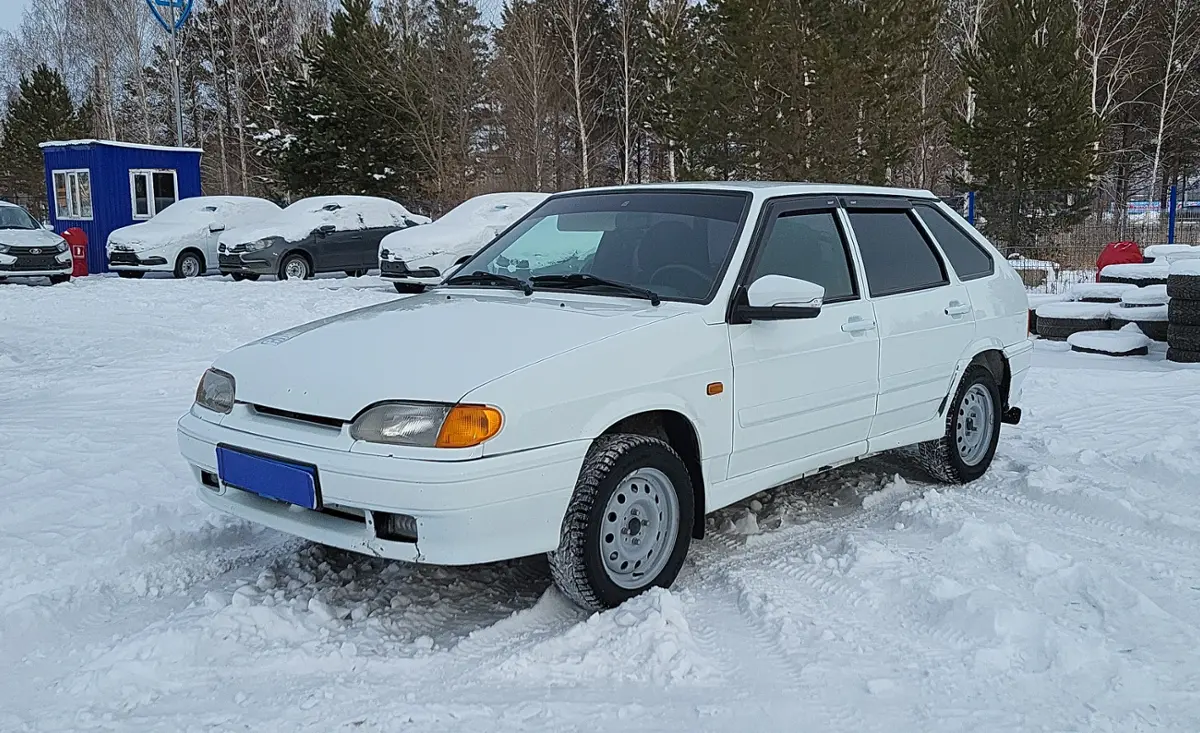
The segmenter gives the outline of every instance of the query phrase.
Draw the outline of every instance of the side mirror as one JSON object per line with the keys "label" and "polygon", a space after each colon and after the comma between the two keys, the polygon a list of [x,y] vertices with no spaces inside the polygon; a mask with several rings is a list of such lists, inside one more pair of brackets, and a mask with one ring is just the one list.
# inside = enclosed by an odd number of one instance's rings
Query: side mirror
{"label": "side mirror", "polygon": [[760,320],[788,320],[809,319],[817,317],[821,312],[825,292],[823,286],[804,280],[778,275],[766,275],[756,280],[748,287],[737,294],[732,314],[731,323],[742,324]]}
{"label": "side mirror", "polygon": [[41,225],[44,230],[54,232],[54,226],[51,222],[46,222]]}
{"label": "side mirror", "polygon": [[215,233],[222,232],[226,230],[226,226],[222,223],[214,222],[209,224],[209,232]]}

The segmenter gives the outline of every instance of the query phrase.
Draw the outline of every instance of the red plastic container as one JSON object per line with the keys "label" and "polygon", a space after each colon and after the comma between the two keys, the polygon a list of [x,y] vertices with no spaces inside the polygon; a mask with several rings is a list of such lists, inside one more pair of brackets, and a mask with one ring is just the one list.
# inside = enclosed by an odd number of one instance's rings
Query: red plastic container
{"label": "red plastic container", "polygon": [[1105,266],[1115,264],[1138,264],[1144,262],[1141,250],[1135,242],[1129,241],[1121,241],[1119,242],[1112,242],[1105,246],[1098,259],[1096,281],[1099,282],[1099,275]]}
{"label": "red plastic container", "polygon": [[72,277],[80,277],[88,275],[87,248],[88,242],[86,233],[78,227],[73,227],[66,230],[61,236],[69,245],[72,257]]}

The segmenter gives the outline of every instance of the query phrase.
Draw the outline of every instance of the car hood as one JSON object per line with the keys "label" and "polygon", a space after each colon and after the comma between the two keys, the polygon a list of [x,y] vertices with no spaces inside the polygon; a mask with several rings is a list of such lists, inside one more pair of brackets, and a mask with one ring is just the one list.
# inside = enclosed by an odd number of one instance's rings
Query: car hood
{"label": "car hood", "polygon": [[184,222],[167,224],[151,222],[145,222],[116,229],[108,236],[108,249],[118,246],[128,248],[134,251],[143,251],[186,242],[192,243],[208,234],[208,227]]}
{"label": "car hood", "polygon": [[597,341],[687,312],[687,305],[665,302],[657,308],[644,301],[563,293],[539,293],[529,297],[516,292],[445,291],[439,290],[346,313],[286,330],[242,347],[218,359],[214,366],[235,376],[237,401],[348,421],[370,404],[388,400],[455,402],[475,388],[531,364]]}
{"label": "car hood", "polygon": [[27,230],[9,229],[0,229],[0,244],[18,247],[55,247],[63,240],[60,236],[44,229]]}

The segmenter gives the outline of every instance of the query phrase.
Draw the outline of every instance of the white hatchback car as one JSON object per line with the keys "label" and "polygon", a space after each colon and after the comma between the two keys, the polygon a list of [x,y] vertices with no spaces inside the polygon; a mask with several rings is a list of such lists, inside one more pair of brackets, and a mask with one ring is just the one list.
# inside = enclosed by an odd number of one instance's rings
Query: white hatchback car
{"label": "white hatchback car", "polygon": [[208,196],[180,199],[147,221],[120,228],[110,233],[106,246],[110,269],[127,278],[141,278],[147,272],[171,272],[177,279],[218,272],[218,242],[221,232],[255,224],[279,214],[282,210],[276,204],[261,198],[237,196]]}
{"label": "white hatchback car", "polygon": [[671,585],[706,514],[763,490],[889,449],[907,447],[936,479],[967,482],[984,474],[994,455],[1002,421],[1018,421],[1017,399],[1032,358],[1023,281],[992,246],[951,209],[926,191],[822,185],[722,183],[594,189],[554,195],[429,292],[300,326],[254,342],[220,358],[200,381],[194,406],[179,420],[179,441],[204,501],[222,510],[311,540],[377,556],[457,566],[548,552],[555,582],[572,600],[588,608],[610,607],[652,586]]}

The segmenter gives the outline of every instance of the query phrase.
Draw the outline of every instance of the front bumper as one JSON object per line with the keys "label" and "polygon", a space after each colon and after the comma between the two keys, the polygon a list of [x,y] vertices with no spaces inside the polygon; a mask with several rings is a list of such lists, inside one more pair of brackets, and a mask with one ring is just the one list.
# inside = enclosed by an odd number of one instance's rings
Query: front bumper
{"label": "front bumper", "polygon": [[165,271],[173,269],[165,256],[152,256],[144,257],[139,253],[131,251],[108,251],[108,265],[110,270]]}
{"label": "front bumper", "polygon": [[218,259],[219,270],[223,274],[253,274],[266,275],[277,274],[277,256],[265,254],[263,250],[258,252],[236,254],[220,253]]}
{"label": "front bumper", "polygon": [[[0,277],[47,277],[69,275],[72,270],[72,263],[69,253],[60,253],[53,251],[47,253],[43,252],[36,255],[18,252],[0,255]],[[65,256],[65,260],[58,259]]]}
{"label": "front bumper", "polygon": [[380,259],[380,277],[387,280],[418,283],[431,285],[441,282],[441,275],[436,269],[429,267],[410,269],[404,261],[398,260]]}
{"label": "front bumper", "polygon": [[[551,551],[558,546],[562,523],[588,444],[582,440],[512,454],[461,461],[432,461],[363,454],[313,446],[254,434],[209,422],[189,412],[178,421],[179,449],[192,468],[200,498],[214,508],[313,541],[353,551],[400,560],[445,565],[464,565],[504,560]],[[336,513],[309,510],[264,498],[217,482],[216,446],[220,444],[316,466],[324,504]],[[417,540],[410,542],[380,539],[375,528],[378,512],[407,515],[416,519]]]}

